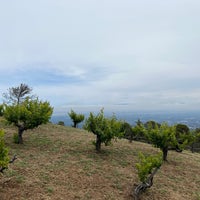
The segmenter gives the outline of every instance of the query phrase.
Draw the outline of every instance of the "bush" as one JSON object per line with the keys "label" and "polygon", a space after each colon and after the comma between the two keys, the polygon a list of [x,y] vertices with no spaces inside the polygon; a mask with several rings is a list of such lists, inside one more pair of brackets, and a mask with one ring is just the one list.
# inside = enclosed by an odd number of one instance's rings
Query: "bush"
{"label": "bush", "polygon": [[132,128],[134,135],[134,140],[148,143],[148,139],[146,137],[145,133],[145,129],[143,125],[142,124],[140,125],[137,124],[136,126]]}
{"label": "bush", "polygon": [[126,122],[125,121],[122,125],[122,131],[124,131],[124,137],[130,141],[131,143],[134,138],[134,133],[130,124]]}
{"label": "bush", "polygon": [[23,103],[15,105],[6,105],[5,111],[4,112],[4,116],[8,123],[12,124],[18,128],[18,143],[21,144],[23,143],[22,133],[23,134],[25,130],[32,129],[38,127],[39,125],[47,123],[52,115],[53,109],[47,101],[43,102],[41,100],[40,102],[38,98],[34,100],[26,99]]}
{"label": "bush", "polygon": [[155,127],[148,127],[146,132],[146,136],[148,139],[152,144],[154,146],[158,148],[160,148],[163,153],[163,160],[166,161],[167,159],[168,151],[170,147],[176,147],[177,145],[178,144],[175,136],[176,132],[176,127],[174,126],[170,126],[166,123],[162,123],[160,127],[156,125]]}
{"label": "bush", "polygon": [[14,133],[13,136],[13,142],[16,144],[18,144],[19,138],[18,133]]}
{"label": "bush", "polygon": [[87,131],[94,133],[92,134],[96,135],[96,143],[95,141],[96,150],[99,152],[101,149],[101,145],[103,142],[106,146],[107,145],[111,144],[111,141],[112,139],[121,137],[125,134],[121,132],[122,128],[122,122],[117,120],[115,116],[113,116],[110,118],[106,118],[104,115],[103,109],[101,109],[101,110],[96,116],[92,113],[90,113],[90,115],[86,121],[84,125],[84,129],[89,130]]}
{"label": "bush", "polygon": [[144,154],[140,153],[139,154],[139,163],[136,164],[136,168],[138,172],[138,176],[141,182],[145,182],[146,181],[149,174],[151,174],[153,169],[155,168],[159,168],[162,164],[162,156],[161,154],[150,156],[145,156]]}
{"label": "bush", "polygon": [[62,121],[60,121],[59,120],[58,125],[65,126],[65,123]]}
{"label": "bush", "polygon": [[149,188],[153,185],[153,181],[154,175],[155,175],[162,164],[162,155],[160,154],[152,156],[145,156],[144,154],[140,153],[139,156],[139,163],[136,164],[136,167],[138,171],[138,175],[140,180],[142,183],[141,183],[135,188],[134,192],[135,200],[137,200],[139,199],[139,195],[143,192],[145,192],[147,188]]}
{"label": "bush", "polygon": [[7,168],[9,161],[8,152],[8,148],[6,148],[4,138],[4,131],[2,130],[0,130],[0,171],[2,172],[4,168]]}

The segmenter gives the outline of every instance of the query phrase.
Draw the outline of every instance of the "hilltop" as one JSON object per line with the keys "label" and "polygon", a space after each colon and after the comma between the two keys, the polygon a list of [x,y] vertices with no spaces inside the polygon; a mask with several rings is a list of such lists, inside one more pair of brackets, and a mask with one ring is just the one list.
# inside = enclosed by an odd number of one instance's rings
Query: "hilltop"
{"label": "hilltop", "polygon": [[[158,153],[158,149],[152,147],[151,145],[138,142],[130,143],[124,139],[113,141],[113,146],[102,146],[102,152],[97,154],[92,143],[95,138],[93,134],[83,130],[79,129],[51,124],[47,124],[24,133],[24,145],[13,144],[13,135],[16,131],[15,127],[7,126],[3,126],[6,133],[6,144],[10,150],[10,156],[17,154],[18,158],[0,178],[0,199],[3,200],[33,200],[45,200],[49,199],[56,200],[68,200],[79,199],[84,200],[88,199],[103,200],[116,200],[125,199],[129,200],[133,199],[132,194],[135,186],[139,181],[135,167],[135,165],[138,160],[138,152],[143,152],[149,154]],[[160,199],[165,200],[200,200],[200,154],[184,151],[180,153],[170,151],[168,157],[168,162],[164,163],[154,178],[154,184],[146,193],[142,195],[142,200],[156,200]]]}

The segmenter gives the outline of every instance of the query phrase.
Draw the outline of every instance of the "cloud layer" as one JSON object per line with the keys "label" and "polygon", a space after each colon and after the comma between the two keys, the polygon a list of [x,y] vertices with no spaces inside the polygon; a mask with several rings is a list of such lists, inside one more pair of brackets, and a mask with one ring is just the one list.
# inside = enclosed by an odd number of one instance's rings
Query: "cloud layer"
{"label": "cloud layer", "polygon": [[26,1],[21,0],[9,2],[0,2],[0,24],[1,28],[0,37],[0,80],[2,93],[10,87],[16,86],[22,82],[29,84],[37,95],[43,99],[50,101],[57,110],[66,106],[76,107],[93,105],[117,109],[143,109],[160,110],[165,109],[169,110],[180,109],[188,110],[198,109],[200,102],[200,67],[200,58],[198,54],[200,50],[200,29],[199,22],[200,14],[198,9],[200,5],[198,0],[191,1],[187,0],[163,1],[156,0],[150,1],[145,0],[139,1],[126,0],[108,1],[79,0],[73,1],[59,0],[61,1],[46,0]]}

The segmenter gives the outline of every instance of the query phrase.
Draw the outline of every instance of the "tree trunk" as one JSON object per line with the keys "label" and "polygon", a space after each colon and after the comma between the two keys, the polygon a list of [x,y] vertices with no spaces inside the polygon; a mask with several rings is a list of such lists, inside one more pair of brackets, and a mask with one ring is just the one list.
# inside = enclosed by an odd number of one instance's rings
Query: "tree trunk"
{"label": "tree trunk", "polygon": [[194,141],[191,145],[191,150],[193,154],[194,152]]}
{"label": "tree trunk", "polygon": [[73,124],[74,122],[73,127],[76,128],[77,128],[77,122],[74,121]]}
{"label": "tree trunk", "polygon": [[23,127],[18,127],[18,144],[23,144],[23,140],[22,136],[24,129]]}
{"label": "tree trunk", "polygon": [[143,192],[145,192],[147,188],[150,188],[153,184],[153,180],[154,176],[157,172],[159,168],[159,167],[155,168],[154,170],[146,180],[147,181],[145,181],[137,186],[134,191],[134,196],[135,200],[138,200],[139,199],[139,195]]}
{"label": "tree trunk", "polygon": [[134,138],[134,135],[132,134],[131,133],[129,140],[129,141],[131,144]]}
{"label": "tree trunk", "polygon": [[168,149],[168,147],[164,147],[162,150],[163,154],[163,161],[167,161]]}
{"label": "tree trunk", "polygon": [[96,141],[96,150],[98,153],[101,149],[101,140],[100,135],[97,134]]}

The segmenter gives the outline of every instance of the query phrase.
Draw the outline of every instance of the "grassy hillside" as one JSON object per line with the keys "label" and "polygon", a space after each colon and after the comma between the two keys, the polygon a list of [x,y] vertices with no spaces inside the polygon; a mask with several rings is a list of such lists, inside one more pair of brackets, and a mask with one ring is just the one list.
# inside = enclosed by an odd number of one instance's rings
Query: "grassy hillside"
{"label": "grassy hillside", "polygon": [[[134,189],[134,185],[139,183],[135,167],[138,152],[153,153],[159,151],[150,145],[137,142],[130,143],[126,140],[119,140],[111,146],[107,147],[102,146],[102,153],[98,154],[95,151],[92,142],[95,138],[92,134],[83,130],[51,124],[48,124],[24,133],[24,145],[17,145],[12,142],[13,133],[17,131],[10,127],[3,127],[6,131],[6,143],[10,150],[10,155],[17,154],[18,158],[15,163],[10,165],[8,170],[5,171],[4,175],[0,175],[0,200],[46,200],[50,199],[55,200],[77,199],[86,200],[90,199],[97,200],[110,199],[108,200],[133,199],[131,195]],[[163,165],[154,178],[154,185],[143,195],[141,199],[150,200],[200,200],[200,154],[193,154],[185,150],[183,153],[169,152],[168,162]]]}

